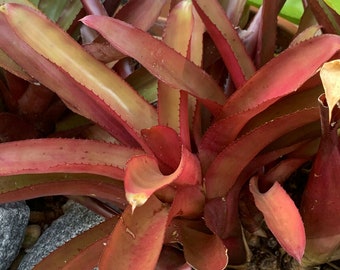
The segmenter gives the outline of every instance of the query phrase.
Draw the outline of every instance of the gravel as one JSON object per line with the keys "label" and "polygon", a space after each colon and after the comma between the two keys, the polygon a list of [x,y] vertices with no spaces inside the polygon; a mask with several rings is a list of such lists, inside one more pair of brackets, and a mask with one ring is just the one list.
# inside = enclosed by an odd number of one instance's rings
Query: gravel
{"label": "gravel", "polygon": [[8,269],[18,254],[20,250],[22,242],[24,237],[25,229],[28,223],[30,210],[24,201],[19,202],[14,202],[2,204],[0,206],[0,266],[0,270],[4,270]]}
{"label": "gravel", "polygon": [[19,265],[18,270],[30,270],[45,257],[60,246],[81,233],[104,221],[104,218],[100,216],[83,206],[70,200],[64,215],[63,215],[53,222],[50,227],[48,227],[33,246],[26,250],[26,254]]}

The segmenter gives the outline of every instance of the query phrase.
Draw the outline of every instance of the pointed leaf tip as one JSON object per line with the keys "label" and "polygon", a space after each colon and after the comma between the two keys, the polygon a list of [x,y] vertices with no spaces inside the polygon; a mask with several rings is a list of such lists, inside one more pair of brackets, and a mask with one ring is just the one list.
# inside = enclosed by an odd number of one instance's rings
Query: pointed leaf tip
{"label": "pointed leaf tip", "polygon": [[265,193],[260,193],[257,182],[257,177],[253,177],[250,181],[249,188],[254,197],[257,208],[263,213],[266,224],[285,251],[293,257],[300,263],[305,250],[306,240],[304,226],[300,215],[297,208],[292,200],[278,182],[275,182],[273,186]]}
{"label": "pointed leaf tip", "polygon": [[340,79],[339,81],[340,73],[340,60],[335,60],[326,63],[323,65],[320,71],[320,75],[324,89],[328,106],[329,108],[329,120],[330,122],[335,121],[337,121],[337,119],[333,119],[334,108],[337,108],[336,107],[340,108]]}
{"label": "pointed leaf tip", "polygon": [[148,199],[150,195],[148,195],[145,193],[134,193],[126,192],[126,196],[127,200],[132,207],[132,213],[134,212],[135,208],[144,204]]}

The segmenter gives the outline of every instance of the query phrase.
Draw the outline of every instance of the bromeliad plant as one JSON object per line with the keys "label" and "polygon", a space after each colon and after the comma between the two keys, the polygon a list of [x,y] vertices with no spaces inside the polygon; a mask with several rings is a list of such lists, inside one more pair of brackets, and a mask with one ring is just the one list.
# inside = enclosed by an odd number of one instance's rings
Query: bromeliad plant
{"label": "bromeliad plant", "polygon": [[[56,93],[69,109],[97,124],[81,131],[83,139],[45,138],[7,142],[0,145],[0,202],[7,202],[57,194],[85,196],[77,198],[107,217],[107,221],[72,240],[41,262],[36,268],[91,269],[97,265],[100,269],[190,269],[223,269],[228,265],[245,264],[250,257],[244,235],[244,230],[254,233],[261,229],[262,216],[258,211],[245,213],[254,203],[261,212],[267,225],[284,249],[298,261],[308,265],[339,258],[339,220],[336,214],[340,204],[337,193],[339,169],[339,138],[338,131],[340,94],[335,76],[323,76],[326,92],[324,96],[318,70],[340,50],[340,38],[335,32],[315,36],[321,27],[310,26],[295,39],[295,44],[274,57],[276,25],[275,21],[284,1],[266,1],[248,27],[240,24],[246,1],[235,1],[222,5],[217,1],[192,0],[172,1],[130,1],[110,18],[100,1],[81,1],[89,16],[82,17],[82,38],[90,43],[82,45],[30,3],[22,0],[4,4],[0,7],[1,65],[13,74],[34,84],[41,84]],[[317,155],[301,206],[302,219],[295,203],[281,186],[283,181],[305,163]],[[119,217],[106,210],[109,205],[124,212]],[[320,132],[319,105],[323,132],[319,152]],[[65,30],[71,24],[55,19]],[[313,224],[321,213],[323,218],[316,228]],[[87,197],[95,198],[103,204],[96,204]],[[332,186],[326,193],[323,186]],[[326,243],[323,249],[319,249],[321,243]],[[331,71],[325,66],[324,74]],[[244,30],[233,27],[239,24]],[[168,17],[159,17],[160,12]]]}

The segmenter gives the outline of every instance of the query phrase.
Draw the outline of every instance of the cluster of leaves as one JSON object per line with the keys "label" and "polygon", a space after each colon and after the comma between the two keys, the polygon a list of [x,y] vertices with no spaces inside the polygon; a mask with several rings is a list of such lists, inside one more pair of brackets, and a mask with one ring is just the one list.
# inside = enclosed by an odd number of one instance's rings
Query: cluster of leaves
{"label": "cluster of leaves", "polygon": [[[107,221],[70,241],[41,262],[35,269],[89,269],[96,266],[103,269],[164,269],[224,269],[228,264],[237,265],[246,263],[250,259],[243,232],[260,233],[263,219],[283,248],[299,262],[309,266],[340,258],[339,182],[338,178],[340,166],[339,144],[340,90],[338,81],[339,63],[336,59],[340,46],[340,17],[321,1],[307,1],[297,34],[289,46],[276,56],[277,16],[285,1],[265,1],[249,24],[246,1],[189,0],[177,1],[130,0],[122,7],[119,1],[59,1],[47,7],[50,1],[31,2],[19,0],[5,2],[0,8],[0,64],[4,69],[0,86],[5,106],[11,112],[0,116],[17,125],[0,146],[0,203],[58,194],[72,196],[106,217]],[[308,162],[314,162],[301,204],[297,206],[281,185],[293,172]],[[53,126],[65,112],[66,108],[83,117],[72,129],[72,119],[57,125],[57,132],[53,131]],[[111,207],[122,211],[121,215],[115,214]],[[41,129],[52,122],[52,128]]]}

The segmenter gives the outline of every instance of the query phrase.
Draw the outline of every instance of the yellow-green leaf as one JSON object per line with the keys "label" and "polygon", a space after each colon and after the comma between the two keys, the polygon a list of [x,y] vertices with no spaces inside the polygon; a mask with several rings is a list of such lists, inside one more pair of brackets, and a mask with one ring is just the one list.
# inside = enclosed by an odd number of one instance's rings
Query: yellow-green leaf
{"label": "yellow-green leaf", "polygon": [[332,8],[336,13],[340,15],[340,2],[337,0],[324,0],[328,6]]}

